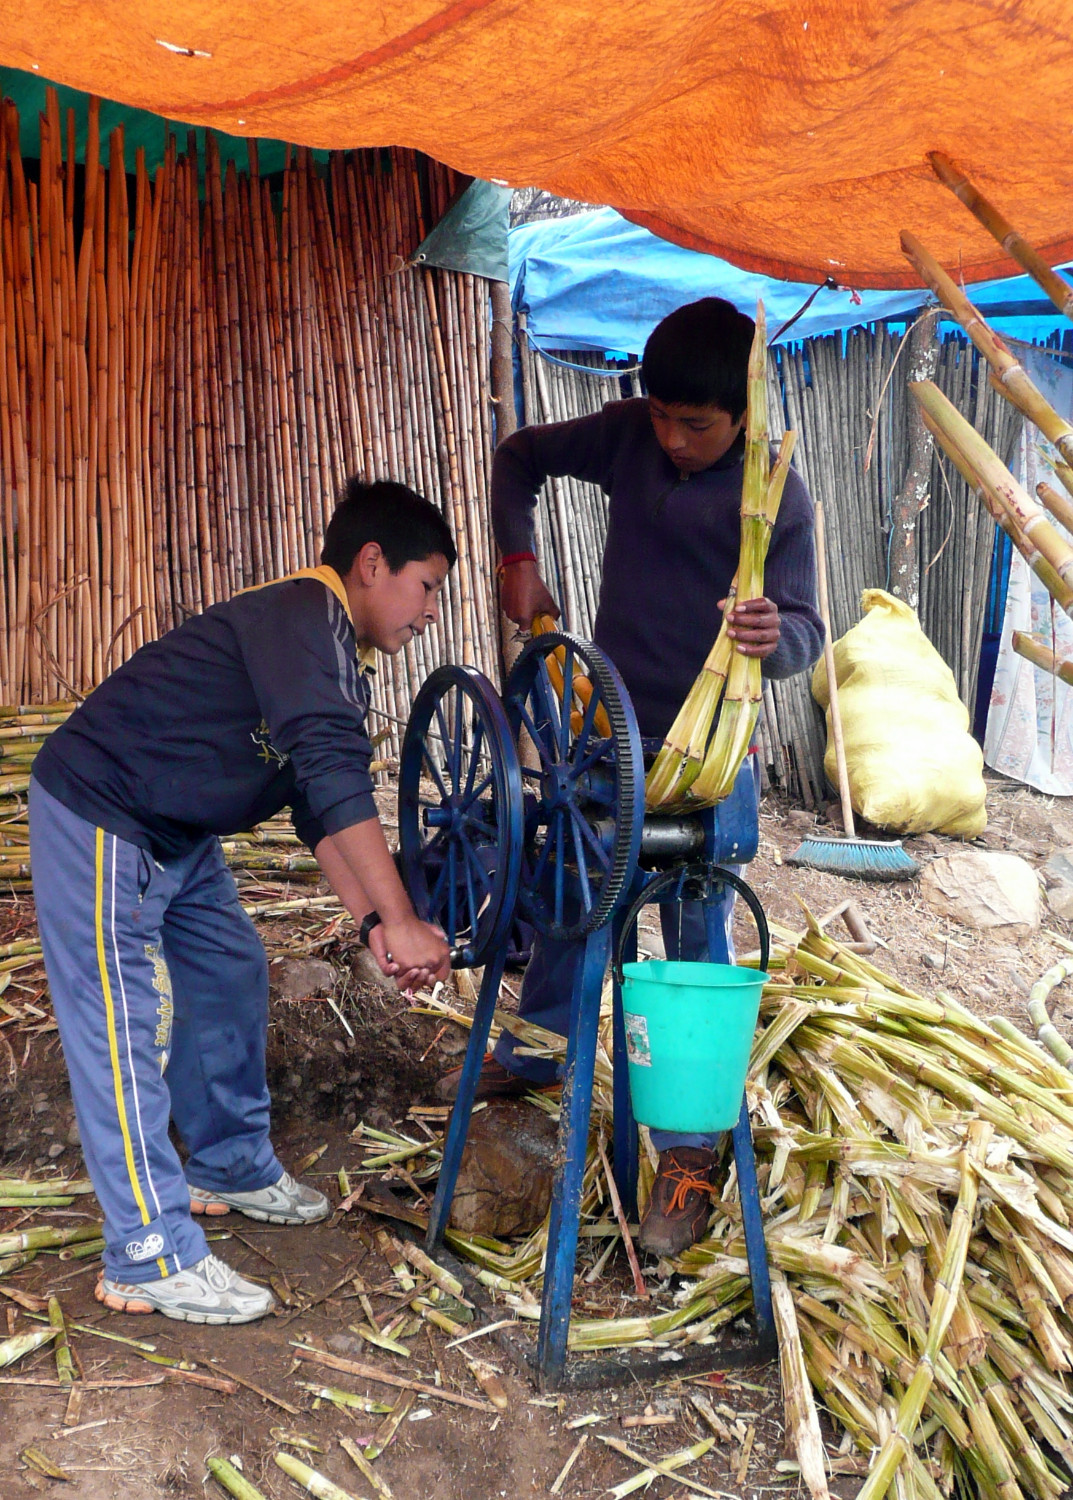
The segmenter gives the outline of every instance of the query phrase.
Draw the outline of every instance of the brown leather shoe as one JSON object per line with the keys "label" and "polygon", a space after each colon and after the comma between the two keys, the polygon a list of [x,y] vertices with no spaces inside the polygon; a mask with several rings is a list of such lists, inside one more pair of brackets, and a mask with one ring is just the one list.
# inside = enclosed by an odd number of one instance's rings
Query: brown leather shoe
{"label": "brown leather shoe", "polygon": [[[536,1086],[519,1076],[510,1072],[489,1053],[483,1059],[475,1094],[475,1101],[497,1098],[520,1097]],[[457,1097],[463,1068],[459,1066],[444,1074],[434,1086],[433,1095],[442,1102],[453,1104]]]}
{"label": "brown leather shoe", "polygon": [[675,1257],[702,1237],[710,1215],[716,1152],[708,1148],[677,1146],[661,1151],[650,1198],[639,1227],[638,1243],[643,1250],[667,1258]]}

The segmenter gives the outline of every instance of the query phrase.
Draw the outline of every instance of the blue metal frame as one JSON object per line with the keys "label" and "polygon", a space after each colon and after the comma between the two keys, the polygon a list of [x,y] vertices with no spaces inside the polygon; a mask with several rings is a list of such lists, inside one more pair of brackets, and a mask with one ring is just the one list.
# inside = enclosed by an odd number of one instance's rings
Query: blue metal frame
{"label": "blue metal frame", "polygon": [[504,970],[506,947],[502,944],[489,957],[484,969],[455,1103],[449,1119],[439,1177],[430,1213],[426,1242],[430,1251],[435,1251],[442,1241],[447,1226],[475,1098],[475,1094]]}
{"label": "blue metal frame", "polygon": [[[447,1223],[504,966],[507,937],[518,907],[546,934],[585,940],[573,992],[536,1362],[542,1388],[558,1388],[564,1381],[602,986],[614,943],[614,1172],[628,1214],[635,1211],[639,1143],[629,1095],[620,979],[622,962],[636,955],[636,914],[649,900],[682,900],[686,882],[702,879],[710,959],[726,963],[728,954],[718,895],[731,883],[755,913],[764,952],[768,940],[761,906],[745,882],[714,866],[751,860],[759,839],[754,778],[741,775],[725,802],[688,820],[688,843],[704,856],[661,873],[640,868],[644,824],[642,747],[632,706],[616,671],[598,649],[563,635],[538,637],[526,648],[506,686],[506,713],[487,680],[470,668],[443,668],[431,675],[415,701],[400,766],[400,844],[405,878],[420,912],[441,922],[454,946],[458,933],[468,937],[456,959],[461,966],[485,966],[455,1106],[451,1114],[426,1242],[431,1251],[440,1246]],[[768,1270],[748,1110],[744,1099],[732,1136],[756,1318],[755,1358],[768,1358],[776,1347]],[[595,687],[585,711],[571,713],[573,693],[552,684],[547,659],[558,648],[565,648],[564,683],[571,683],[575,661]],[[536,745],[540,770],[520,769],[514,741],[525,731]],[[603,737],[595,728],[597,702],[607,710],[613,733]],[[465,700],[468,716],[443,711],[447,698]],[[473,767],[485,746],[493,765],[478,778]],[[489,841],[489,804],[495,808],[497,839]],[[468,871],[460,903],[456,890],[459,870]],[[477,911],[475,881],[484,895],[484,910]],[[421,790],[426,777],[436,789],[431,797]],[[430,737],[440,746],[435,757],[427,748]]]}
{"label": "blue metal frame", "polygon": [[[770,951],[770,938],[766,918],[758,898],[745,881],[717,863],[706,860],[645,877],[639,871],[639,887],[617,918],[613,970],[615,1109],[615,1182],[628,1214],[635,1209],[637,1177],[636,1132],[629,1097],[622,995],[622,965],[636,958],[636,921],[643,906],[654,901],[703,899],[710,962],[730,962],[721,899],[723,888],[729,886],[743,899],[758,928],[760,970],[766,972]],[[751,1128],[744,1092],[738,1119],[731,1132],[753,1298],[757,1343],[760,1350],[774,1350],[776,1335]],[[709,846],[721,852],[718,807],[701,813]],[[621,1132],[633,1136],[633,1153],[624,1155],[620,1177],[620,1129],[618,1116],[621,1096],[629,1112],[628,1124],[624,1119]],[[740,814],[748,807],[749,796],[737,798],[737,808],[723,822],[723,836],[729,832],[737,841]],[[690,884],[696,887],[696,894],[686,894]],[[721,862],[730,862],[725,852]]]}

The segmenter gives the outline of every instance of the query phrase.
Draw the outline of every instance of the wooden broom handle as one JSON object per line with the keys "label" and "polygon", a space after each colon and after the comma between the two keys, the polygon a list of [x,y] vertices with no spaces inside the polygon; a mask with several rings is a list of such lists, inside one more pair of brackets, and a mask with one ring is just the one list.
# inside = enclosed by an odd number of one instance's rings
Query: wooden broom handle
{"label": "wooden broom handle", "polygon": [[815,536],[819,609],[825,630],[824,657],[828,685],[830,722],[834,745],[844,830],[848,837],[855,838],[855,827],[846,762],[838,698],[828,594],[824,514],[822,501],[815,501]]}

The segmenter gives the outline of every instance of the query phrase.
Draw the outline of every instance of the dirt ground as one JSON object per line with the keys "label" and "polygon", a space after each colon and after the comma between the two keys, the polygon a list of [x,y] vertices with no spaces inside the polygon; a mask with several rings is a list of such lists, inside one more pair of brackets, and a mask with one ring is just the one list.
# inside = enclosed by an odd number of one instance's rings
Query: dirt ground
{"label": "dirt ground", "polygon": [[[225,1391],[187,1383],[117,1343],[72,1330],[72,1343],[87,1385],[77,1412],[55,1380],[55,1364],[48,1348],[0,1374],[0,1500],[52,1488],[93,1500],[212,1494],[205,1458],[238,1456],[248,1479],[275,1500],[300,1492],[271,1459],[296,1436],[319,1447],[289,1449],[356,1497],[376,1494],[338,1442],[369,1442],[384,1418],[317,1402],[305,1385],[330,1384],[391,1404],[400,1390],[295,1359],[296,1341],[487,1406],[483,1411],[420,1392],[375,1470],[398,1500],[479,1500],[532,1495],[595,1496],[628,1479],[639,1466],[600,1440],[607,1436],[657,1458],[711,1435],[687,1398],[698,1390],[709,1398],[724,1431],[708,1455],[681,1472],[711,1493],[748,1500],[800,1490],[786,1453],[777,1367],[718,1372],[683,1381],[669,1364],[665,1378],[544,1397],[488,1336],[459,1347],[429,1323],[410,1341],[409,1359],[366,1344],[351,1328],[365,1319],[354,1283],[358,1277],[382,1326],[401,1301],[376,1231],[392,1225],[358,1204],[311,1229],[275,1229],[233,1216],[219,1222],[228,1239],[213,1248],[244,1274],[270,1281],[282,1300],[276,1316],[240,1329],[214,1329],[104,1312],[91,1295],[100,1262],[43,1255],[0,1281],[21,1294],[58,1295],[70,1322],[153,1342],[159,1352],[196,1362],[195,1374],[233,1383]],[[350,1133],[360,1120],[378,1129],[416,1129],[408,1110],[458,1057],[459,1036],[383,990],[361,983],[323,921],[320,955],[341,975],[333,1000],[273,1000],[269,1058],[277,1149],[289,1168],[323,1145],[325,1151],[305,1174],[339,1201],[338,1169],[356,1173],[364,1154]],[[793,868],[784,859],[802,840],[801,820],[769,797],[762,808],[760,853],[746,873],[773,920],[800,929],[802,900],[819,916],[852,895],[881,946],[872,961],[926,994],[945,989],[982,1015],[1004,1014],[1027,1031],[1027,987],[1061,955],[1046,930],[1018,944],[998,942],[929,911],[916,880],[892,885],[865,883]],[[0,1175],[80,1174],[82,1167],[61,1057],[39,970],[19,971],[0,999]],[[993,777],[984,847],[1013,850],[1037,866],[1055,849],[1073,848],[1073,807]],[[578,1291],[586,1316],[642,1312],[621,1265],[613,1263],[599,1285]],[[73,1224],[96,1217],[95,1200],[81,1197],[67,1210],[0,1210],[0,1235],[27,1223]],[[478,1355],[499,1368],[509,1404],[504,1412],[489,1406],[465,1359]],[[14,896],[0,902],[0,942],[32,934],[32,903]],[[841,1456],[831,1432],[832,1491],[847,1496],[859,1489],[860,1460]],[[0,1296],[0,1338],[35,1326],[14,1302]],[[19,1458],[29,1445],[63,1468],[71,1483],[46,1478]],[[265,922],[262,929],[271,955],[295,945],[293,925]],[[922,863],[959,845],[931,836],[906,845]],[[1059,989],[1052,1020],[1073,1041],[1073,997]],[[690,1492],[676,1479],[657,1477],[648,1493],[662,1500],[682,1500]],[[1070,925],[1045,916],[1044,928],[1072,938]],[[573,1454],[574,1463],[556,1491],[552,1486]],[[94,1388],[93,1382],[131,1382],[126,1387]],[[743,920],[740,942],[754,946]]]}

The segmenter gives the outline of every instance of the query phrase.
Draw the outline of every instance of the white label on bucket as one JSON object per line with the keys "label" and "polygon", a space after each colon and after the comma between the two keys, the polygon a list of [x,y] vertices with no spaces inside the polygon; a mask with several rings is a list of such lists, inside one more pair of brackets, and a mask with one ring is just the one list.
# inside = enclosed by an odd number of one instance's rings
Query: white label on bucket
{"label": "white label on bucket", "polygon": [[626,1037],[626,1046],[628,1061],[636,1066],[651,1067],[652,1063],[646,1016],[624,1012],[624,1018]]}

